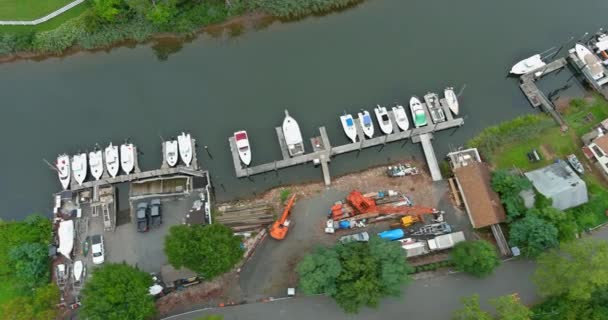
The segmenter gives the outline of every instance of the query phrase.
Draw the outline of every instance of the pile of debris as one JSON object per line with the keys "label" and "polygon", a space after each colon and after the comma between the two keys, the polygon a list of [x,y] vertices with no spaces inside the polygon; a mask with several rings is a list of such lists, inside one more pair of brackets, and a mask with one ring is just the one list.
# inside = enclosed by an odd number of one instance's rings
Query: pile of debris
{"label": "pile of debris", "polygon": [[220,223],[232,228],[234,232],[254,231],[266,227],[274,222],[273,211],[272,207],[267,203],[256,203],[258,204],[242,205],[219,205],[217,214],[214,218],[214,222]]}

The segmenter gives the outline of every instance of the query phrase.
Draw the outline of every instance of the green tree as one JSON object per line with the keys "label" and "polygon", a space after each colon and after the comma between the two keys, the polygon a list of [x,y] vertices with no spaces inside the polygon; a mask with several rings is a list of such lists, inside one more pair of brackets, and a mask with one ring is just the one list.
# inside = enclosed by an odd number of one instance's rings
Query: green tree
{"label": "green tree", "polygon": [[494,246],[489,242],[482,240],[476,241],[469,241],[458,243],[452,251],[451,255],[457,269],[471,274],[478,277],[482,277],[491,274],[496,267],[500,265],[500,260]]}
{"label": "green tree", "polygon": [[306,294],[310,295],[323,293],[331,296],[335,295],[337,291],[336,284],[337,279],[342,269],[338,254],[335,250],[318,246],[311,254],[306,255],[298,265],[296,270],[300,276],[300,289]]}
{"label": "green tree", "polygon": [[455,320],[492,320],[490,314],[482,310],[481,309],[479,303],[479,295],[473,295],[469,297],[463,297],[462,300],[463,305],[462,309],[455,311],[453,318]]}
{"label": "green tree", "polygon": [[532,186],[531,182],[523,176],[512,174],[505,169],[501,169],[493,172],[491,181],[492,189],[501,195],[510,196],[517,196],[521,191],[530,189]]}
{"label": "green tree", "polygon": [[578,301],[590,300],[593,293],[608,286],[608,242],[603,240],[587,239],[565,243],[561,245],[559,249],[554,249],[541,255],[538,259],[538,266],[534,276],[534,281],[538,287],[540,294],[547,296],[558,296],[562,295],[571,300]]}
{"label": "green tree", "polygon": [[48,282],[50,277],[48,253],[48,248],[46,245],[39,243],[25,243],[13,248],[9,253],[9,258],[12,267],[15,271],[16,282],[22,287],[28,289],[32,289],[40,286]]}
{"label": "green tree", "polygon": [[497,320],[530,320],[533,314],[531,310],[521,303],[518,297],[511,295],[507,295],[491,300],[491,303],[495,306],[497,313]]}
{"label": "green tree", "polygon": [[93,0],[93,12],[105,22],[111,23],[118,22],[119,18],[124,12],[127,8],[125,2],[122,0]]}
{"label": "green tree", "polygon": [[511,246],[518,246],[526,256],[536,256],[544,250],[558,245],[558,229],[552,224],[547,222],[535,215],[527,215],[526,217],[511,224],[510,231],[510,238],[509,242]]}
{"label": "green tree", "polygon": [[178,13],[178,9],[176,6],[174,1],[167,1],[165,2],[160,2],[154,6],[147,12],[146,17],[153,24],[158,27],[165,27],[169,25],[174,19],[174,18]]}
{"label": "green tree", "polygon": [[575,221],[570,218],[565,212],[555,208],[551,207],[550,201],[547,206],[540,208],[535,208],[528,210],[527,215],[534,214],[538,216],[544,220],[554,225],[558,230],[558,237],[561,241],[565,241],[574,240],[578,231],[578,227]]}
{"label": "green tree", "polygon": [[164,249],[170,264],[176,268],[186,267],[200,274],[209,279],[228,271],[242,258],[243,254],[241,247],[241,238],[234,235],[233,231],[228,227],[217,223],[215,224],[203,226],[199,225],[190,226],[182,225],[172,226],[168,234],[165,239]]}
{"label": "green tree", "polygon": [[46,245],[50,243],[52,232],[50,220],[39,215],[31,215],[22,221],[16,222],[12,221],[10,222],[0,221],[0,275],[9,275],[15,271],[9,260],[9,254],[12,249],[26,243],[38,243]]}
{"label": "green tree", "polygon": [[100,319],[131,319],[135,320],[148,318],[156,314],[156,310],[153,298],[148,292],[149,288],[153,283],[151,276],[124,263],[118,264],[113,264],[109,263],[97,268],[93,272],[91,277],[86,283],[82,291],[82,304],[81,315],[85,318],[93,320]]}
{"label": "green tree", "polygon": [[58,315],[58,310],[55,305],[59,303],[60,295],[58,287],[53,283],[40,287],[34,290],[33,295],[21,296],[11,300],[1,306],[0,309],[3,319],[22,320],[38,319],[39,320],[49,320],[56,319]]}

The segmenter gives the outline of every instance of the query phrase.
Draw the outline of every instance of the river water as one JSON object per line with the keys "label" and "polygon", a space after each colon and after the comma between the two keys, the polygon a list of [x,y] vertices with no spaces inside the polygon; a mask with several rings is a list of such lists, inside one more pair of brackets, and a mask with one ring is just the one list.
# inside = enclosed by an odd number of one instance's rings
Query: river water
{"label": "river water", "polygon": [[[436,134],[434,142],[438,156],[442,156],[451,148],[459,146],[483,128],[528,112],[534,112],[518,89],[517,80],[505,76],[514,61],[562,44],[571,36],[579,38],[587,31],[593,32],[603,25],[608,2],[599,0],[517,0],[500,2],[476,0],[433,0],[427,1],[371,0],[343,12],[286,23],[276,22],[260,30],[249,30],[237,37],[201,35],[165,60],[159,60],[149,45],[117,48],[108,52],[80,53],[63,58],[51,58],[40,62],[24,61],[0,65],[0,133],[3,138],[3,151],[0,160],[0,217],[19,218],[33,212],[48,213],[52,205],[50,194],[60,188],[56,175],[43,163],[43,159],[53,161],[58,153],[90,149],[96,144],[120,143],[128,136],[144,153],[139,160],[143,169],[158,168],[161,160],[159,135],[168,138],[188,129],[198,141],[199,162],[211,172],[218,200],[255,194],[276,185],[321,179],[321,171],[310,164],[242,180],[235,179],[227,138],[238,129],[249,130],[253,151],[253,165],[281,158],[274,127],[281,124],[285,107],[299,121],[305,140],[316,134],[319,126],[326,125],[333,145],[346,143],[337,117],[345,110],[355,112],[364,107],[371,109],[377,103],[407,102],[412,94],[421,96],[430,90],[442,91],[445,86],[466,87],[461,98],[461,109],[465,117],[465,127]],[[404,157],[421,157],[420,147],[407,142],[338,157],[331,161],[330,170],[334,176]],[[207,145],[211,158],[202,148]]]}

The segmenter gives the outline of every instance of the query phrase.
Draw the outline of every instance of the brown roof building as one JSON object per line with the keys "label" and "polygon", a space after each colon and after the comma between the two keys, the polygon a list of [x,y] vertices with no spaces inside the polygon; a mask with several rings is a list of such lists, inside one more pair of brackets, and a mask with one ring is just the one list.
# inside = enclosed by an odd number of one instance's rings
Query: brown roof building
{"label": "brown roof building", "polygon": [[505,211],[497,193],[492,190],[490,184],[490,172],[488,167],[482,162],[470,162],[468,165],[459,167],[453,169],[460,192],[463,198],[467,213],[474,228],[481,228],[500,223],[505,221]]}

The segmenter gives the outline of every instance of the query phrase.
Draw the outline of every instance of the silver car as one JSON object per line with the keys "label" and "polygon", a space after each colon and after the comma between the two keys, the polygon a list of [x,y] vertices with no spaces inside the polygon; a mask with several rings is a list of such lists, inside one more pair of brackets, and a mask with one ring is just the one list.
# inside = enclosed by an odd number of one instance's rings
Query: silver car
{"label": "silver car", "polygon": [[369,234],[367,232],[363,232],[359,233],[342,236],[339,240],[340,242],[344,244],[352,242],[365,242],[369,241]]}
{"label": "silver car", "polygon": [[94,264],[101,264],[104,262],[105,258],[105,252],[103,240],[103,236],[101,235],[93,235],[91,238],[91,242],[92,260]]}

